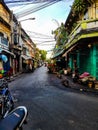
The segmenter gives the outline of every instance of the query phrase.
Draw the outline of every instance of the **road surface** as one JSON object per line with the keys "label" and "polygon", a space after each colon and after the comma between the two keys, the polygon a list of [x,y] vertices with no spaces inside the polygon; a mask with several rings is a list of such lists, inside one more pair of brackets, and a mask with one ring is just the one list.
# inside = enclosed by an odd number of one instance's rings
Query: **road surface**
{"label": "road surface", "polygon": [[39,68],[38,68],[32,73],[27,73],[23,74],[18,77],[13,81],[9,83],[10,91],[11,89],[12,95],[18,100],[15,102],[15,106],[24,105],[27,107],[28,111],[28,124],[24,126],[24,130],[98,130],[98,96],[94,96],[92,95],[79,93],[71,90],[61,85],[60,79],[57,78],[56,75],[47,73],[47,68],[43,66]]}

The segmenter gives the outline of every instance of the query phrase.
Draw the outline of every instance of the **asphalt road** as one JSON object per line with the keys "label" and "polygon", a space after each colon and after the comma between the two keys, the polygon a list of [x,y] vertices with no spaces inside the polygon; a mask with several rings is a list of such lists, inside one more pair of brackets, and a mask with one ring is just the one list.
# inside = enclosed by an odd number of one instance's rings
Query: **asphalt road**
{"label": "asphalt road", "polygon": [[62,86],[60,80],[55,75],[47,73],[47,68],[43,66],[34,71],[33,73],[29,73],[23,74],[18,77],[13,81],[9,83],[10,91],[11,89],[12,95],[18,100],[15,102],[15,106],[24,105],[27,107],[28,111],[28,124],[24,126],[24,130],[98,130],[98,96],[97,96],[81,93],[76,92]]}

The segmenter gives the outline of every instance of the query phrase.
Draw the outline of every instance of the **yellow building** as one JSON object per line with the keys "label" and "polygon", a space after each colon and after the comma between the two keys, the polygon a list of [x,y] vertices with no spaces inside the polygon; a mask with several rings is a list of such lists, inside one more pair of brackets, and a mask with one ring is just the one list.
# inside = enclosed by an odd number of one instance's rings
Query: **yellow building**
{"label": "yellow building", "polygon": [[[9,46],[11,42],[11,12],[4,2],[5,1],[1,0],[0,3],[0,49],[1,49],[3,54],[5,54],[8,58],[9,66],[13,66],[13,61],[14,55],[11,51],[10,53]],[[5,66],[4,62],[3,65],[4,66]]]}
{"label": "yellow building", "polygon": [[90,74],[98,79],[98,42],[98,0],[81,0],[77,1],[75,0],[71,10],[65,23],[66,32],[67,30],[68,32],[68,40],[65,41],[65,52],[63,55],[63,57],[65,57],[67,61],[67,63],[74,71],[76,65],[77,67],[78,65],[80,73],[86,72],[85,71],[90,73]]}
{"label": "yellow building", "polygon": [[3,1],[0,1],[0,33],[6,38],[10,40],[11,28],[11,12],[10,11]]}
{"label": "yellow building", "polygon": [[[84,72],[89,72],[90,74],[91,75],[97,79],[98,79],[98,0],[74,0],[74,2],[72,6],[69,14],[65,22],[65,29],[68,35],[64,43],[64,45],[62,49],[59,49],[60,47],[57,48],[61,51],[59,51],[52,56],[55,57],[56,60],[60,59],[64,59],[65,61],[65,66],[70,66],[73,72],[75,70],[75,66],[79,68],[79,72],[80,74]],[[64,48],[64,53],[63,51]]]}

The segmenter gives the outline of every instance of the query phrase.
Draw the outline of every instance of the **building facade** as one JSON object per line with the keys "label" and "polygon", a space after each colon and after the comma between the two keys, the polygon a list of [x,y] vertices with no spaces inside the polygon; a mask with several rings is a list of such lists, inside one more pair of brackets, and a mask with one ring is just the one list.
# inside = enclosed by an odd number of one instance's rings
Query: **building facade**
{"label": "building facade", "polygon": [[5,54],[6,55],[8,59],[7,63],[3,63],[4,68],[7,70],[8,70],[10,66],[13,66],[14,53],[10,51],[9,47],[11,43],[11,12],[7,6],[5,4],[3,0],[1,0],[0,3],[0,49],[2,50],[2,54]]}
{"label": "building facade", "polygon": [[30,65],[31,63],[33,67],[33,63],[35,55],[35,46],[33,42],[30,38],[25,31],[25,30],[22,29],[21,24],[17,19],[13,13],[13,12],[9,10],[9,9],[6,5],[3,0],[1,0],[0,3],[0,49],[2,49],[2,53],[5,54],[8,58],[8,62],[6,66],[3,62],[3,64],[4,68],[8,67],[8,66],[12,68],[13,72],[11,73],[16,74],[22,72],[23,72],[24,66],[23,62]]}
{"label": "building facade", "polygon": [[80,73],[87,72],[91,73],[90,74],[98,79],[98,0],[81,0],[77,1],[75,0],[66,21],[65,22],[65,30],[66,30],[68,34],[68,38],[65,40],[63,48],[64,48],[64,53],[59,57],[63,57],[65,59],[67,66],[70,66],[73,72],[75,69],[75,67],[78,67]]}
{"label": "building facade", "polygon": [[22,62],[22,70],[24,73],[24,71],[28,72],[32,72],[34,70],[34,66],[35,52],[35,45],[28,35],[23,28],[22,30],[21,28],[21,37],[23,42],[22,47],[21,60],[22,58],[21,62],[22,60],[21,64]]}

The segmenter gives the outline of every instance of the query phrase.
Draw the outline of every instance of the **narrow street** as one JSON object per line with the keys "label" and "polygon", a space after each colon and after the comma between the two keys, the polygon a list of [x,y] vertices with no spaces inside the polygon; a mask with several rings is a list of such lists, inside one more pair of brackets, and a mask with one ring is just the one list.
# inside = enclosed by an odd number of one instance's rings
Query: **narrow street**
{"label": "narrow street", "polygon": [[28,124],[24,125],[24,130],[98,130],[98,97],[93,95],[79,93],[66,88],[62,85],[61,84],[60,80],[56,76],[52,74],[48,74],[47,69],[47,68],[43,66],[39,68],[38,68],[32,73],[28,73],[22,74],[19,76],[13,81],[8,84],[13,96],[18,100],[15,102],[15,106],[24,105],[27,107],[28,111]]}

